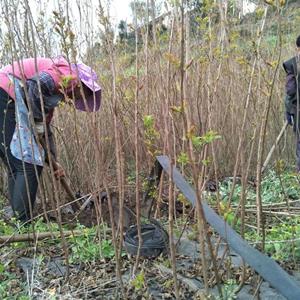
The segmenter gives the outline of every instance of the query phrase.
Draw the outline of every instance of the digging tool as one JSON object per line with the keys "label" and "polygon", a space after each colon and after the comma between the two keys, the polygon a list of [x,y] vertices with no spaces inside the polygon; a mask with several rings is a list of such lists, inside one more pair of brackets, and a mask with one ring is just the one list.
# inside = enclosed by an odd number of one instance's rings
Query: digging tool
{"label": "digging tool", "polygon": [[[71,200],[76,200],[76,198],[75,194],[72,190],[70,186],[66,180],[65,176],[60,176],[59,179],[60,183],[64,189],[68,196]],[[54,172],[58,170],[59,169],[59,165],[57,161],[52,157],[51,161]],[[80,204],[76,202],[74,202],[74,204],[76,207],[76,209],[80,209]],[[50,160],[46,159],[47,164],[49,165],[49,161]]]}
{"label": "digging tool", "polygon": [[[67,182],[65,177],[63,176],[62,175],[59,179],[62,186],[68,195],[72,200],[74,200],[76,199],[75,194],[72,190],[68,183]],[[59,166],[57,162],[52,157],[52,164],[54,172],[58,170]]]}
{"label": "digging tool", "polygon": [[285,122],[278,136],[277,137],[275,142],[271,148],[268,154],[262,167],[261,172],[262,174],[265,171],[268,164],[275,150],[275,149],[280,141],[285,131],[288,126],[288,121],[285,121]]}
{"label": "digging tool", "polygon": [[[49,159],[49,155],[46,149],[47,149],[45,142],[46,141],[42,138],[40,138],[39,141],[45,152],[45,160],[48,165],[50,164],[50,160],[54,171],[54,172],[58,170],[59,169],[59,165],[58,163],[53,156],[53,155],[49,154],[51,155],[51,160]],[[65,176],[60,176],[59,179],[60,182],[65,191],[70,198],[72,200],[76,200],[76,198],[75,194],[72,190],[70,186],[67,182]],[[80,209],[80,207],[79,203],[75,202],[74,203],[77,209]]]}

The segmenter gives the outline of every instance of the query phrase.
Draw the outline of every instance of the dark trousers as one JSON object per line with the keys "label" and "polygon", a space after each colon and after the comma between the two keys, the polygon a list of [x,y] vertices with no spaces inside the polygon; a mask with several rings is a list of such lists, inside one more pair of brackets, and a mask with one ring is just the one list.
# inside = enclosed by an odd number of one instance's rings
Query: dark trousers
{"label": "dark trousers", "polygon": [[15,214],[21,221],[26,221],[30,219],[30,203],[33,208],[38,187],[38,178],[42,171],[42,167],[26,163],[16,158],[11,154],[10,145],[15,128],[16,123],[15,118],[15,104],[13,100],[9,99],[9,95],[4,90],[0,88],[0,156],[7,169],[8,175],[8,190],[10,203]]}
{"label": "dark trousers", "polygon": [[300,139],[299,135],[296,135],[296,149],[297,165],[297,172],[300,172]]}

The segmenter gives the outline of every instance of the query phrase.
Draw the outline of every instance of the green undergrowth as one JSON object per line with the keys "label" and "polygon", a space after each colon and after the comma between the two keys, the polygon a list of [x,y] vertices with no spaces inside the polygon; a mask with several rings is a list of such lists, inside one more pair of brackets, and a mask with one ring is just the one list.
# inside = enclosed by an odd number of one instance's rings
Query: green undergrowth
{"label": "green undergrowth", "polygon": [[[299,174],[287,171],[281,172],[274,170],[269,170],[267,174],[263,178],[260,186],[260,190],[262,205],[266,205],[280,203],[288,203],[291,201],[300,199],[300,178]],[[216,205],[222,210],[220,211],[230,225],[233,220],[233,208],[239,204],[243,190],[243,188],[240,182],[239,178],[237,178],[231,198],[230,197],[233,185],[233,180],[231,177],[219,182],[219,193],[206,193],[205,196],[206,201],[212,205]],[[256,188],[255,184],[249,182],[246,187],[245,192],[245,207],[254,207],[256,204]],[[232,215],[229,215],[231,211]]]}
{"label": "green undergrowth", "polygon": [[74,235],[68,238],[68,242],[70,246],[71,250],[71,254],[70,261],[72,263],[84,262],[89,262],[104,258],[107,259],[112,259],[115,255],[115,251],[111,239],[102,237],[102,239],[97,236],[97,227],[87,228],[79,224],[79,226],[82,230],[82,235],[78,236]]}
{"label": "green undergrowth", "polygon": [[0,295],[1,299],[6,300],[28,300],[30,299],[26,291],[26,286],[25,282],[20,281],[18,277],[13,273],[6,270],[6,268],[4,264],[0,264]]}
{"label": "green undergrowth", "polygon": [[[26,227],[20,225],[16,220],[12,220],[8,223],[0,219],[0,236],[7,235],[32,233],[34,228],[35,233],[40,233],[52,231],[55,235],[53,237],[41,240],[35,243],[31,242],[17,242],[1,245],[0,252],[0,299],[15,299],[22,300],[29,299],[28,283],[25,275],[22,276],[16,265],[17,259],[23,257],[34,258],[38,260],[41,271],[46,268],[47,262],[54,257],[60,257],[63,265],[65,264],[64,251],[64,247],[59,232],[59,228],[58,224],[53,222],[45,223],[42,219],[38,219],[34,223]],[[83,265],[100,264],[103,260],[113,262],[115,255],[115,250],[112,243],[110,231],[106,225],[96,226],[89,228],[77,223],[76,225],[63,225],[63,232],[72,230],[77,233],[66,237],[66,243],[69,250],[69,263],[74,266]]]}
{"label": "green undergrowth", "polygon": [[[300,217],[295,217],[291,218],[286,218],[280,223],[268,226],[265,231],[265,240],[264,251],[275,259],[282,263],[285,262],[290,262],[294,263],[294,267],[299,268],[300,258]],[[253,242],[255,246],[256,243],[261,245],[262,238],[257,233],[255,230],[247,230],[245,237],[248,241]]]}
{"label": "green undergrowth", "polygon": [[[63,231],[68,231],[73,230],[76,234],[65,237],[70,250],[70,262],[73,263],[89,262],[104,258],[112,259],[115,254],[111,239],[108,231],[108,227],[104,224],[100,226],[95,226],[89,228],[77,223],[76,226],[71,229],[68,225],[63,225]],[[52,232],[56,235],[38,242],[39,247],[56,246],[61,246],[61,238],[59,234],[59,224],[52,222],[45,223],[42,218],[41,218],[28,226],[23,226],[15,220],[12,220],[9,224],[3,220],[0,220],[0,234],[4,235],[23,234],[35,232],[36,233]],[[15,242],[9,244],[9,248],[20,249],[28,247],[28,242]],[[81,230],[81,234],[77,233]]]}
{"label": "green undergrowth", "polygon": [[[264,252],[281,262],[293,262],[295,267],[300,261],[300,216],[290,216],[287,214],[282,214],[274,215],[266,213],[265,219],[264,241],[265,239]],[[280,160],[274,169],[269,170],[263,178],[261,184],[261,199],[263,207],[274,204],[279,203],[284,211],[288,211],[288,204],[290,207],[290,212],[296,214],[296,210],[291,201],[300,200],[300,180],[299,175],[286,169]],[[219,214],[240,234],[241,226],[240,214],[236,214],[236,208],[241,198],[242,190],[242,186],[238,180],[236,184],[231,199],[229,199],[233,184],[232,178],[229,178],[219,183],[219,201],[216,193],[208,193],[205,197],[208,202],[213,206],[217,207]],[[255,184],[248,183],[246,188],[245,201],[246,212],[245,227],[245,239],[254,246],[262,250],[263,233],[257,234],[256,224],[257,220],[255,212],[256,210],[256,188]],[[252,210],[249,214],[247,209]],[[265,208],[266,212],[269,209]]]}
{"label": "green undergrowth", "polygon": [[[298,174],[291,172],[286,172],[279,174],[274,170],[270,170],[263,178],[261,182],[261,195],[262,203],[266,204],[282,202],[290,199],[291,200],[300,199],[300,178]],[[219,188],[221,199],[221,201],[225,203],[228,202],[233,183],[232,180],[225,180],[219,184]],[[247,187],[246,196],[246,205],[252,205],[256,203],[256,190],[254,186],[249,184]],[[242,190],[242,184],[236,183],[233,195],[230,203],[236,204],[239,202]],[[215,198],[211,196],[210,200],[215,200]]]}

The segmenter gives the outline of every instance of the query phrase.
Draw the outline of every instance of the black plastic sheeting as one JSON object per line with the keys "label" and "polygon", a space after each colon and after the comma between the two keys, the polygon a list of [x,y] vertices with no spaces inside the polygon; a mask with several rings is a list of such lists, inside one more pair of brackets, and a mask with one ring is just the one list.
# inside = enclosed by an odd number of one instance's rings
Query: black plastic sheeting
{"label": "black plastic sheeting", "polygon": [[[256,272],[260,274],[262,278],[269,282],[271,286],[279,292],[285,297],[290,300],[300,300],[300,285],[272,259],[251,246],[237,233],[206,203],[202,200],[202,204],[206,220],[223,239],[227,242],[230,247],[244,259],[247,264],[253,268]],[[174,166],[171,171],[169,158],[166,156],[157,156],[157,160],[163,168],[172,178],[177,187],[195,207],[197,197],[195,192],[193,189]]]}
{"label": "black plastic sheeting", "polygon": [[[154,258],[158,256],[167,249],[168,245],[168,233],[164,230],[160,224],[155,224],[142,224],[141,227],[142,242],[140,250],[140,255],[143,257]],[[136,225],[131,227],[127,230],[124,238],[124,242],[125,248],[128,253],[132,255],[137,255],[139,246],[138,229]]]}

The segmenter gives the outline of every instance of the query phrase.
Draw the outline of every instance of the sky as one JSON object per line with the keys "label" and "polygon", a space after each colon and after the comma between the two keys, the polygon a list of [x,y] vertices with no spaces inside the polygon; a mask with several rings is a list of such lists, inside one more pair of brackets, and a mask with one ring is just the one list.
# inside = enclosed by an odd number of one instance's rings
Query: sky
{"label": "sky", "polygon": [[[131,16],[131,11],[129,7],[129,2],[130,4],[131,0],[112,0],[113,4],[112,3],[111,13],[118,21],[123,20],[129,19]],[[248,2],[250,1],[245,1],[245,13],[253,11],[255,8],[255,4],[251,3]]]}
{"label": "sky", "polygon": [[246,1],[245,4],[244,10],[245,8],[245,13],[252,12],[255,10],[256,5],[254,3],[250,3]]}
{"label": "sky", "polygon": [[[115,22],[118,24],[120,20],[130,20],[132,16],[131,15],[131,11],[129,7],[129,2],[130,4],[131,0],[112,0],[112,4],[110,14],[111,12],[111,15],[114,19],[114,24]],[[245,5],[244,10],[245,8],[245,13],[252,12],[255,8],[255,4],[251,3],[248,2],[250,1],[245,1]]]}
{"label": "sky", "polygon": [[[129,7],[129,3],[133,0],[110,0],[111,4],[110,11],[111,16],[114,20],[114,22],[118,22],[121,20],[125,20],[127,19],[129,21],[131,17],[131,11]],[[46,11],[51,13],[53,9],[54,10],[57,9],[57,3],[60,3],[62,5],[65,1],[56,0],[52,1],[43,0],[42,3],[46,3],[42,6]],[[79,2],[83,3],[86,1],[82,0],[69,0],[69,5],[72,10],[75,11],[75,16],[76,14],[77,8],[77,4],[75,3]],[[34,14],[38,7],[38,0],[29,0],[29,6],[30,6],[33,13]],[[99,3],[99,0],[89,0],[86,2],[91,2],[94,7],[98,7]],[[103,0],[105,1],[101,1],[102,5],[106,8],[105,6],[107,1]]]}
{"label": "sky", "polygon": [[[88,46],[99,38],[99,18],[98,14],[99,0],[67,0],[69,1],[61,0],[29,0],[29,5],[35,21],[38,21],[41,12],[43,12],[45,17],[44,21],[48,26],[52,26],[53,23],[46,21],[53,21],[53,10],[58,11],[60,6],[64,14],[67,3],[69,7],[69,16],[72,24],[72,28],[77,38],[78,46],[83,49]],[[132,20],[132,14],[129,4],[134,0],[101,0],[101,3],[106,11],[107,9],[107,3],[110,3],[109,12],[111,18],[110,20],[116,33],[118,30],[119,21],[124,20],[131,24]],[[0,19],[1,30],[4,24],[2,20]],[[81,14],[82,18],[79,18]],[[17,17],[21,18],[22,16]]]}
{"label": "sky", "polygon": [[129,7],[130,0],[113,0],[112,6],[110,11],[111,15],[115,20],[113,21],[119,23],[120,20],[127,20],[129,21],[131,17],[131,11]]}
{"label": "sky", "polygon": [[[131,9],[129,7],[129,3],[134,0],[101,0],[102,5],[104,5],[108,2],[110,2],[110,10],[111,22],[116,26],[119,24],[120,20],[124,20],[130,22],[132,21]],[[29,0],[29,4],[32,9],[33,13],[35,12],[37,7],[37,3],[41,2],[45,3],[43,7],[47,12],[51,12],[56,9],[59,2],[61,6],[64,1],[57,0],[51,1],[44,0],[44,1],[33,0]],[[78,16],[78,11],[76,3],[85,3],[85,0],[69,0],[69,5],[74,14],[73,16],[76,20],[77,14]],[[246,13],[255,9],[255,5],[253,3],[249,4],[249,1],[245,0],[245,6],[244,8]],[[99,3],[99,0],[87,0],[87,3],[90,3],[90,7],[98,7]],[[96,14],[97,10],[92,10],[94,15],[94,19],[96,18]]]}

